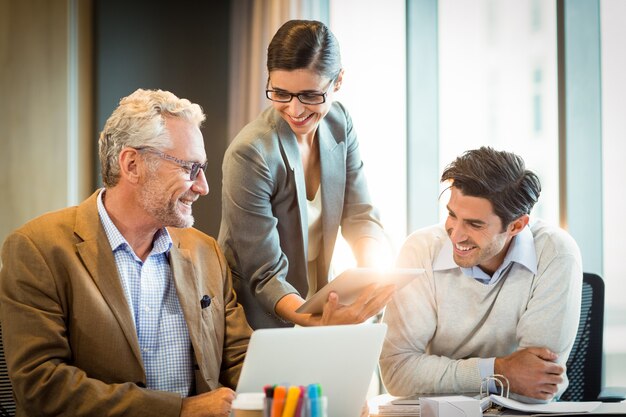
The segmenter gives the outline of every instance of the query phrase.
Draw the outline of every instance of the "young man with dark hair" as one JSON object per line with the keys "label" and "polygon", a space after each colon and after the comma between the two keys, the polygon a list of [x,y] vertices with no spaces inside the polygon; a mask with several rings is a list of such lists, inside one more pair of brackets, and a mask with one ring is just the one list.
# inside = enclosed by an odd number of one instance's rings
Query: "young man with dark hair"
{"label": "young man with dark hair", "polygon": [[[478,391],[484,378],[496,374],[504,376],[508,381],[512,396],[527,402],[543,402],[559,396],[568,385],[564,367],[575,338],[579,319],[582,282],[581,256],[576,243],[566,232],[539,220],[530,221],[530,211],[539,198],[541,187],[537,176],[525,168],[524,160],[515,154],[483,147],[463,153],[444,170],[441,181],[449,183],[448,216],[444,224],[418,230],[408,237],[400,252],[398,267],[425,268],[425,275],[398,292],[387,308],[384,319],[389,328],[381,358],[383,380],[390,394],[404,396],[419,393],[457,393]],[[492,380],[488,388],[496,390]]]}

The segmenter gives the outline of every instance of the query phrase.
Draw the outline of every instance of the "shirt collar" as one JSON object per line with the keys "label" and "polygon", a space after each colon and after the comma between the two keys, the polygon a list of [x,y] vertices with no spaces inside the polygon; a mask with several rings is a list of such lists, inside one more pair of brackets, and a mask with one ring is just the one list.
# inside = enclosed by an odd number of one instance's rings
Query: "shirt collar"
{"label": "shirt collar", "polygon": [[526,226],[522,231],[513,238],[511,244],[503,262],[502,266],[506,267],[510,262],[515,262],[523,266],[535,275],[537,271],[537,262],[536,253],[533,236],[529,226]]}
{"label": "shirt collar", "polygon": [[[114,252],[121,248],[125,248],[135,255],[131,247],[110,218],[103,204],[103,197],[106,190],[104,187],[97,196],[97,208],[100,219],[111,247]],[[162,228],[158,230],[153,239],[153,246],[150,255],[165,253],[169,251],[172,245],[172,240],[166,228]]]}
{"label": "shirt collar", "polygon": [[[502,264],[498,269],[505,269],[511,262],[515,262],[523,266],[535,275],[537,271],[537,262],[536,253],[534,245],[534,239],[529,226],[527,226],[517,235],[512,239],[511,244]],[[452,242],[446,237],[442,247],[433,263],[433,271],[437,271],[458,268],[459,266],[454,262]],[[461,268],[466,275],[473,276],[472,268]]]}

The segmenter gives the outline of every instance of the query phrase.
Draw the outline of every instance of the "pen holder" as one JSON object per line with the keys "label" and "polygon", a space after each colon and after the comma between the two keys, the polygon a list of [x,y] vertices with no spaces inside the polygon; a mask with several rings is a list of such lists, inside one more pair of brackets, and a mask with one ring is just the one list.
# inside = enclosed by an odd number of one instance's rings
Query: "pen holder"
{"label": "pen holder", "polygon": [[328,417],[327,412],[327,399],[326,395],[321,397],[307,399],[305,403],[304,412],[300,417]]}
{"label": "pen holder", "polygon": [[[289,417],[328,417],[327,408],[327,397],[324,396],[320,397],[311,398],[305,397],[301,406],[296,408],[296,410]],[[280,400],[272,398],[265,398],[265,401],[263,409],[263,417],[283,417],[285,408],[285,400]]]}

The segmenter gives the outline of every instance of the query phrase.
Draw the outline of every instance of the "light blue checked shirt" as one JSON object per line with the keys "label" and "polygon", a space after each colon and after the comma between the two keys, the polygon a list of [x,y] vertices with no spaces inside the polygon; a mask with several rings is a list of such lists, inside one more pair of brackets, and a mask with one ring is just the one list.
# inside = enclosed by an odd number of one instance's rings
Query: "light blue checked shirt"
{"label": "light blue checked shirt", "polygon": [[170,235],[165,228],[158,231],[153,241],[153,247],[146,261],[142,262],[110,219],[102,201],[105,189],[98,194],[97,205],[100,219],[114,254],[116,264],[127,301],[134,321],[147,379],[147,388],[178,393],[185,397],[193,394],[194,386],[193,353],[187,326],[177,295],[168,258],[172,242]]}

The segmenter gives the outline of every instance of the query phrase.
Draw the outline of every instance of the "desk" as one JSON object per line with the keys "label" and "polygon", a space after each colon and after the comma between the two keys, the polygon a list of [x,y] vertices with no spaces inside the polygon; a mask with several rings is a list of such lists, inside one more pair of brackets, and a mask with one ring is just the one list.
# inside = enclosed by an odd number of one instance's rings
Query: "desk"
{"label": "desk", "polygon": [[494,413],[490,411],[485,413],[484,416],[514,417],[525,416],[531,416],[535,417],[542,416],[582,416],[586,415],[593,416],[605,416],[626,415],[626,403],[603,403],[592,412],[588,413],[568,414],[531,414],[509,410],[505,410]]}
{"label": "desk", "polygon": [[[626,401],[619,403],[602,403],[592,413],[574,414],[569,415],[581,417],[585,415],[602,416],[610,416],[621,415],[626,416]],[[397,397],[394,397],[388,394],[383,394],[371,398],[368,402],[370,417],[389,417],[378,414],[378,406],[387,403]],[[567,414],[531,414],[509,410],[503,410],[497,412],[489,411],[484,414],[486,416],[514,417],[525,416],[562,416]]]}

